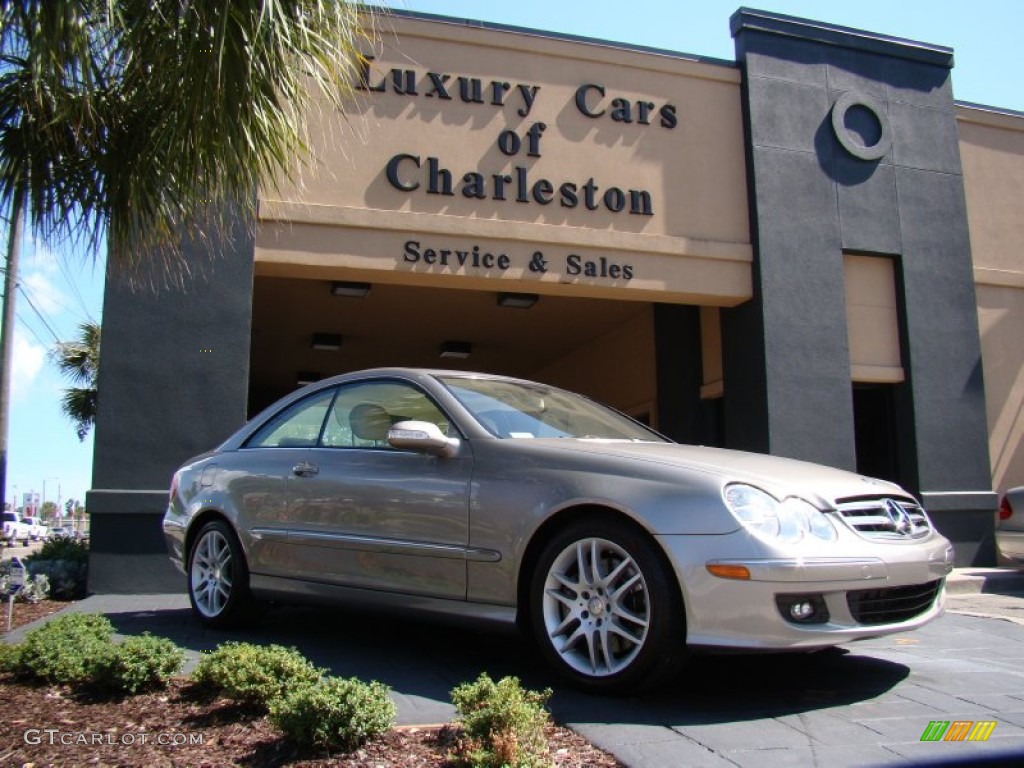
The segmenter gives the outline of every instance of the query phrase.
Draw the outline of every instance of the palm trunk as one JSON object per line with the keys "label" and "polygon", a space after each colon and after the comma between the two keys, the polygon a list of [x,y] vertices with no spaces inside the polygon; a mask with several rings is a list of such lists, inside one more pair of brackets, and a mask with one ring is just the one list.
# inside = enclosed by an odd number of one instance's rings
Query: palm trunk
{"label": "palm trunk", "polygon": [[[20,190],[13,195],[11,207],[10,229],[6,263],[3,298],[3,318],[0,330],[0,511],[6,508],[6,494],[11,384],[13,361],[13,342],[15,330],[15,301],[18,282],[18,263],[20,255],[24,217],[24,193]],[[12,502],[12,510],[16,508],[17,500]]]}

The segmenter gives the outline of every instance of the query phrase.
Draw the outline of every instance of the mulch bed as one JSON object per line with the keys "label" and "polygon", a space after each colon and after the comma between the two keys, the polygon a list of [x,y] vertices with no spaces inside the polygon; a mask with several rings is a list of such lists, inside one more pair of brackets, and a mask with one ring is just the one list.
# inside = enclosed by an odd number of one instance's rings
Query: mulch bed
{"label": "mulch bed", "polygon": [[[449,756],[458,732],[451,726],[397,728],[348,755],[301,752],[289,743],[265,718],[222,698],[210,702],[196,696],[189,681],[176,678],[167,690],[119,699],[99,698],[64,688],[25,685],[9,678],[0,678],[0,717],[6,736],[0,737],[0,765],[63,766],[75,765],[215,768],[240,765],[255,768],[275,766],[409,767],[454,765]],[[621,764],[566,728],[551,727],[548,734],[552,763],[559,767],[621,768]]]}
{"label": "mulch bed", "polygon": [[[13,606],[11,630],[13,630],[63,609],[73,604],[72,602],[63,602],[51,600],[44,600],[35,603],[14,602]],[[6,634],[9,605],[7,600],[3,599],[0,603],[0,635]]]}
{"label": "mulch bed", "polygon": [[[114,766],[214,768],[240,765],[251,768],[329,766],[372,768],[409,768],[455,766],[450,756],[459,733],[453,726],[399,727],[348,755],[303,752],[291,745],[265,717],[225,699],[209,700],[200,697],[186,678],[174,679],[166,691],[114,699],[64,687],[26,685],[11,677],[0,675],[0,723],[5,724],[0,739],[0,765],[33,766]],[[559,768],[622,768],[622,764],[568,729],[553,726],[547,731],[551,762]],[[14,629],[66,607],[69,603],[46,601],[34,604],[14,603]],[[1,627],[6,630],[6,613]]]}

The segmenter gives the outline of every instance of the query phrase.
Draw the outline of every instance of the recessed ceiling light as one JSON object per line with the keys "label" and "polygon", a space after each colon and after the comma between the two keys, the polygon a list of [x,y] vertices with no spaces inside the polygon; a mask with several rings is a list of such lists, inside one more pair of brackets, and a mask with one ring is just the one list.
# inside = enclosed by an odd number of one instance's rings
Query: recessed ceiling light
{"label": "recessed ceiling light", "polygon": [[498,294],[497,298],[497,302],[499,306],[510,308],[529,308],[536,304],[539,299],[538,294],[526,293],[519,293],[503,292]]}
{"label": "recessed ceiling light", "polygon": [[441,344],[439,352],[441,358],[445,358],[464,359],[470,356],[472,349],[471,343],[463,341],[446,341]]}
{"label": "recessed ceiling light", "polygon": [[367,296],[370,292],[372,287],[371,283],[360,282],[336,281],[331,284],[331,295],[338,296],[360,298]]}
{"label": "recessed ceiling light", "polygon": [[312,349],[329,351],[336,351],[340,349],[342,344],[342,335],[334,333],[315,333],[312,335],[311,346]]}

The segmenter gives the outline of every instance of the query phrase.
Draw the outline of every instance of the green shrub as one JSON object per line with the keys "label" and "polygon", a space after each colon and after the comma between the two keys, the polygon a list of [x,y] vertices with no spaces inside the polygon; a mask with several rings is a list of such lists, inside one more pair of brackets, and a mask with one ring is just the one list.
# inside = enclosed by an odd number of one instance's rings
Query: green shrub
{"label": "green shrub", "polygon": [[396,709],[386,686],[378,682],[365,683],[353,678],[331,677],[293,689],[284,697],[270,703],[270,720],[292,740],[300,745],[352,751],[371,738],[389,730],[394,721]]}
{"label": "green shrub", "polygon": [[274,700],[282,697],[290,690],[302,685],[309,685],[318,681],[322,672],[295,649],[277,645],[261,646],[248,643],[230,642],[221,645],[211,653],[204,654],[191,677],[197,683],[215,690],[219,694],[244,704],[268,706]]}
{"label": "green shrub", "polygon": [[184,662],[184,652],[170,640],[145,633],[141,636],[127,638],[95,668],[95,682],[110,691],[133,694],[165,687],[170,678],[180,670]]}
{"label": "green shrub", "polygon": [[26,562],[42,560],[67,560],[84,563],[88,561],[89,551],[87,544],[70,537],[55,537],[45,541],[38,551],[25,558]]}
{"label": "green shrub", "polygon": [[550,688],[540,692],[523,690],[517,677],[505,677],[496,683],[484,672],[475,682],[462,684],[452,691],[451,698],[459,713],[459,719],[464,735],[458,747],[458,756],[463,764],[475,766],[515,766],[523,768],[551,765],[547,753],[547,742],[544,730],[549,721],[545,705],[551,694]]}
{"label": "green shrub", "polygon": [[93,614],[70,613],[59,616],[27,634],[20,651],[16,671],[27,677],[48,683],[65,684],[78,684],[90,682],[94,679],[97,669],[106,662],[114,647],[111,643],[114,628],[105,617]]}
{"label": "green shrub", "polygon": [[4,643],[0,642],[0,673],[5,674],[16,672],[19,667],[20,661],[21,645]]}

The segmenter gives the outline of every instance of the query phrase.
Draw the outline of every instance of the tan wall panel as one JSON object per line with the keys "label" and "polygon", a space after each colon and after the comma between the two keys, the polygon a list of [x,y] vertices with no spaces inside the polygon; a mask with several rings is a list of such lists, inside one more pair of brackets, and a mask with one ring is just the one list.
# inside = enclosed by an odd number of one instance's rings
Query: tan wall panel
{"label": "tan wall panel", "polygon": [[722,397],[724,393],[721,318],[721,313],[718,308],[703,306],[700,310],[702,369],[702,382],[701,397],[706,398]]}
{"label": "tan wall panel", "polygon": [[977,289],[989,433],[989,446],[992,465],[993,487],[999,491],[1024,484],[1024,344],[1021,337],[1024,326],[1024,290],[1005,287],[978,285]]}
{"label": "tan wall panel", "polygon": [[647,307],[631,321],[577,349],[562,359],[537,371],[532,377],[573,391],[585,391],[592,397],[633,415],[648,413],[653,420],[656,394],[653,310]]}
{"label": "tan wall panel", "polygon": [[[749,272],[752,257],[748,224],[739,73],[734,67],[530,35],[403,18],[391,18],[367,78],[385,92],[359,92],[344,119],[326,109],[315,118],[311,137],[315,158],[298,185],[269,186],[261,195],[260,220],[323,224],[346,229],[333,235],[331,253],[345,255],[354,240],[373,241],[376,254],[394,254],[392,231],[470,235],[483,247],[494,248],[497,240],[519,240],[524,251],[557,249],[556,258],[586,248],[597,257],[630,253],[647,278],[620,281],[616,288],[699,295],[704,284],[693,279],[710,271],[723,273],[708,295],[724,297],[717,303],[734,304],[751,296]],[[321,264],[316,251],[306,260],[297,249],[265,248],[262,237],[257,249],[257,261]],[[455,195],[429,194],[428,157],[451,172]],[[401,153],[420,158],[420,170],[408,158],[397,164],[400,183],[422,185],[416,192],[396,189],[387,179],[388,162]],[[480,78],[486,104],[462,102],[458,78]],[[486,199],[467,198],[460,191],[466,173],[481,173]],[[587,118],[576,105],[576,90],[585,85],[602,86],[603,99],[595,87],[587,91],[588,110],[605,110],[603,117]],[[392,69],[411,72],[417,96],[395,92]],[[612,213],[601,197],[612,186],[624,191],[626,210]],[[534,184],[542,178],[552,182],[551,204],[534,201]],[[435,87],[428,73],[443,77],[452,99],[426,95]],[[562,205],[561,184],[574,184],[580,202],[573,207]],[[515,184],[504,183],[506,200],[495,200],[493,175],[513,176]],[[503,154],[498,142],[514,134],[523,143],[517,154]],[[665,267],[665,261],[705,260],[696,272]],[[558,280],[578,293],[611,283]],[[529,203],[516,201],[519,173],[527,174]],[[634,190],[642,207],[649,196],[651,215],[631,215]],[[530,157],[529,130],[542,122],[545,126]],[[593,211],[583,203],[589,179],[596,187]],[[610,113],[627,105],[632,122],[614,121]],[[492,104],[496,92],[504,104]]]}
{"label": "tan wall panel", "polygon": [[960,106],[957,113],[962,164],[973,260],[978,281],[997,284],[1014,284],[1024,289],[1024,218],[1021,214],[1021,202],[1024,198],[1024,118]]}
{"label": "tan wall panel", "polygon": [[993,486],[998,491],[1024,484],[1024,344],[1020,339],[1024,326],[1024,217],[1021,213],[1021,202],[1024,198],[1024,116],[959,105],[957,111],[960,145],[979,313]]}
{"label": "tan wall panel", "polygon": [[857,382],[894,383],[904,380],[901,358],[898,314],[896,298],[894,264],[890,259],[846,254],[844,258],[846,311],[852,379]]}
{"label": "tan wall panel", "polygon": [[[587,245],[581,248],[558,242],[542,246],[547,271],[535,271],[529,266],[541,245],[504,238],[472,238],[461,235],[358,229],[280,222],[264,222],[257,231],[257,275],[335,279],[343,269],[345,279],[389,282],[395,284],[533,292],[552,295],[584,295],[592,297],[732,306],[738,302],[737,294],[750,287],[750,265],[708,250],[704,256],[681,259],[669,253],[648,252],[642,255],[633,250]],[[593,264],[595,270],[630,267],[633,276],[629,280],[569,273],[570,255],[581,265]],[[441,263],[441,251],[448,251],[447,264]],[[432,263],[426,262],[427,249],[433,250]],[[465,263],[460,264],[458,252],[466,253]],[[474,266],[474,254],[479,254],[479,266]],[[491,254],[491,267],[486,266],[486,255]],[[410,261],[410,252],[417,254],[415,261]]]}

